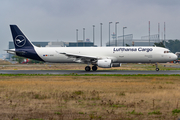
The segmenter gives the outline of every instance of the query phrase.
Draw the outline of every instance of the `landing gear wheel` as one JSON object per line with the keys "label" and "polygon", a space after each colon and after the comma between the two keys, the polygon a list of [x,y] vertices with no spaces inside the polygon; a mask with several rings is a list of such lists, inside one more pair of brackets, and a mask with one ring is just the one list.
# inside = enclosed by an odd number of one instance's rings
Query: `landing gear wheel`
{"label": "landing gear wheel", "polygon": [[92,68],[93,71],[96,71],[97,70],[97,66],[94,65]]}
{"label": "landing gear wheel", "polygon": [[156,68],[156,71],[159,71],[159,68]]}
{"label": "landing gear wheel", "polygon": [[90,66],[86,66],[85,69],[85,71],[90,71],[91,70]]}
{"label": "landing gear wheel", "polygon": [[156,71],[159,71],[158,64],[156,62],[155,66],[156,64]]}

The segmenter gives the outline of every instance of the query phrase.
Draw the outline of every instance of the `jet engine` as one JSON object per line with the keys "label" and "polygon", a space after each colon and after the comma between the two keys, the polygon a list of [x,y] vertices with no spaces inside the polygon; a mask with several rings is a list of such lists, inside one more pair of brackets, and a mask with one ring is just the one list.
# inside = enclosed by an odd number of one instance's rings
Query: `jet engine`
{"label": "jet engine", "polygon": [[121,67],[121,63],[112,63],[112,67]]}
{"label": "jet engine", "polygon": [[105,68],[111,68],[112,67],[111,60],[112,59],[104,59],[102,60],[98,60],[97,63],[98,67]]}

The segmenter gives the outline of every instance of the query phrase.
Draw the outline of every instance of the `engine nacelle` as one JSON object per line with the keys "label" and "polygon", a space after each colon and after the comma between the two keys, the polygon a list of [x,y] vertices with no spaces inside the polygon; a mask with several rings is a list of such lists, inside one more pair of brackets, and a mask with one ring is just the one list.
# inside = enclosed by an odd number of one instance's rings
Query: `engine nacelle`
{"label": "engine nacelle", "polygon": [[102,60],[98,60],[97,63],[98,67],[105,68],[111,68],[112,67],[111,60],[112,59],[104,59]]}
{"label": "engine nacelle", "polygon": [[121,67],[121,63],[112,63],[112,67]]}

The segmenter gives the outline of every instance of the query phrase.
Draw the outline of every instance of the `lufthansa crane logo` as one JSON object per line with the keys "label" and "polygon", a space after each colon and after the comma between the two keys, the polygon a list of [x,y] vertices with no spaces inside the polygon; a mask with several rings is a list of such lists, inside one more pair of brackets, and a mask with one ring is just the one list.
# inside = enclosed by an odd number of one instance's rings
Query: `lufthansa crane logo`
{"label": "lufthansa crane logo", "polygon": [[16,36],[15,40],[15,44],[19,47],[23,47],[24,46],[26,42],[26,38],[22,35],[17,35],[19,36]]}

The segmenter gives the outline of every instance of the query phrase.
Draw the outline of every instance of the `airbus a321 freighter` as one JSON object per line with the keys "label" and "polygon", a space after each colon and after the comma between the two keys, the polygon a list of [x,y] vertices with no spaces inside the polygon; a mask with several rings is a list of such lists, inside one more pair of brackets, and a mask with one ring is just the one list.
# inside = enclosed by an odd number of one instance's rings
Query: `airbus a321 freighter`
{"label": "airbus a321 freighter", "polygon": [[121,46],[115,47],[40,47],[34,46],[16,25],[10,25],[11,32],[15,47],[15,49],[11,49],[6,51],[9,53],[15,54],[18,56],[24,57],[32,59],[46,62],[59,63],[84,63],[88,65],[85,67],[86,72],[91,70],[91,69],[89,65],[93,65],[92,70],[95,71],[97,70],[97,67],[106,68],[116,67],[120,67],[122,62],[123,63],[156,63],[156,71],[160,71],[159,70],[157,63],[160,63],[169,62],[177,59],[177,55],[176,55],[172,53],[168,49],[160,47],[143,47],[145,46],[137,47],[119,47]]}

